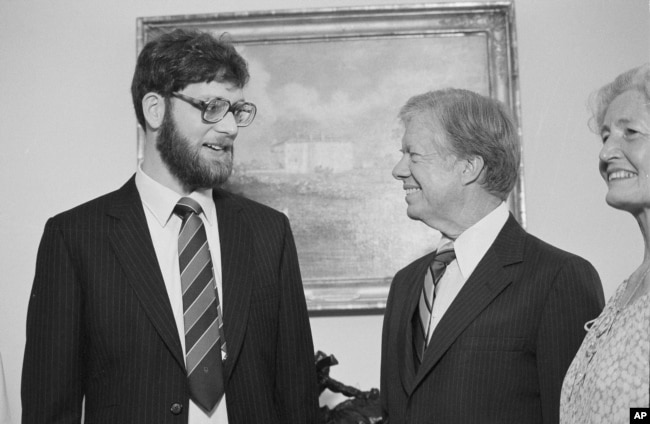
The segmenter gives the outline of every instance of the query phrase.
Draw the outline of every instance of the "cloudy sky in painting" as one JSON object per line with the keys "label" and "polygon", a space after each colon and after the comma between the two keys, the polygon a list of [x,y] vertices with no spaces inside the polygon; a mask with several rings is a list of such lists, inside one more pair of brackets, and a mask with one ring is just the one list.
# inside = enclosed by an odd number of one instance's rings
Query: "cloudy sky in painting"
{"label": "cloudy sky in painting", "polygon": [[456,36],[349,40],[239,46],[239,50],[249,63],[251,79],[245,90],[246,99],[258,105],[258,116],[251,126],[240,131],[236,159],[246,162],[252,159],[263,160],[264,152],[270,152],[270,145],[290,137],[319,136],[349,138],[370,148],[394,152],[398,150],[400,133],[396,116],[400,107],[413,95],[444,87],[461,87],[488,94],[486,40],[481,36]]}

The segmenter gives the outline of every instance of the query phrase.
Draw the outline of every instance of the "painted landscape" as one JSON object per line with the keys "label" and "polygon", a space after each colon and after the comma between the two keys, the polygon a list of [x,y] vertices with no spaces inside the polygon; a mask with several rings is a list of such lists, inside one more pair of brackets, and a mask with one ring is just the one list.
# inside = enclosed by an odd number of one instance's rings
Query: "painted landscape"
{"label": "painted landscape", "polygon": [[246,99],[258,105],[258,117],[250,127],[242,128],[235,145],[235,169],[227,188],[284,212],[290,218],[305,281],[337,280],[348,281],[371,278],[386,279],[414,259],[432,250],[439,239],[438,233],[406,217],[406,205],[401,184],[390,173],[400,157],[402,129],[397,118],[399,108],[413,95],[444,87],[461,87],[488,94],[486,40],[482,35],[456,37],[426,37],[250,45],[240,46],[240,51],[250,64],[251,82],[245,90]]}

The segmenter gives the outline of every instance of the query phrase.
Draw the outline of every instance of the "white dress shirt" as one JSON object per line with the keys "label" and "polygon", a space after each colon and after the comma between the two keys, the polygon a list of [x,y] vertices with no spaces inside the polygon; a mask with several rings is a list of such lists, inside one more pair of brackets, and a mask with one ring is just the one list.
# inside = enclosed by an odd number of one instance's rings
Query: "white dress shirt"
{"label": "white dress shirt", "polygon": [[[435,298],[432,310],[432,314],[428,340],[430,341],[435,328],[465,283],[494,241],[508,219],[509,214],[507,204],[503,203],[465,231],[452,242],[457,258],[448,265],[445,272],[435,287]],[[438,249],[451,241],[443,236],[438,245]]]}
{"label": "white dress shirt", "polygon": [[[185,343],[182,292],[178,254],[178,237],[182,220],[172,212],[181,195],[154,180],[138,167],[135,180],[136,186],[141,197],[148,226],[169,298],[179,335],[185,357]],[[204,224],[212,261],[217,290],[223,312],[223,300],[221,262],[221,255],[216,210],[212,196],[212,189],[193,191],[189,196],[200,204],[203,210],[200,217]],[[228,424],[225,395],[208,415],[190,399],[188,424]],[[222,319],[227,320],[227,316]]]}

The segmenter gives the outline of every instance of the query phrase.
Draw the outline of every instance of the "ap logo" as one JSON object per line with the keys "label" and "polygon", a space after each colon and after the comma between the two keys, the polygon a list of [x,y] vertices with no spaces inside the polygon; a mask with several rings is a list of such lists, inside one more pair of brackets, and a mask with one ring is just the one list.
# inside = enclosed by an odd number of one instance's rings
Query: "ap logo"
{"label": "ap logo", "polygon": [[650,408],[630,408],[630,423],[650,423]]}

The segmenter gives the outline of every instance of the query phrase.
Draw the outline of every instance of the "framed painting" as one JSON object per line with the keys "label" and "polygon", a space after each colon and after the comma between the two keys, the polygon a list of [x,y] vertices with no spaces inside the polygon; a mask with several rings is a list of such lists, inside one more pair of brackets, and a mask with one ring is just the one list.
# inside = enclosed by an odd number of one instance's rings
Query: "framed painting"
{"label": "framed painting", "polygon": [[[488,95],[505,103],[519,123],[519,101],[514,9],[510,2],[462,3],[266,11],[138,18],[137,39],[138,52],[149,40],[178,27],[207,31],[218,37],[227,37],[248,62],[251,79],[244,91],[247,100],[259,106],[254,124],[241,130],[236,142],[234,170],[226,188],[284,212],[290,219],[298,251],[308,307],[312,314],[366,313],[383,310],[393,274],[413,260],[434,249],[440,234],[421,223],[409,220],[401,184],[390,175],[400,156],[402,130],[397,117],[400,107],[413,95],[444,87],[460,87]],[[520,179],[510,199],[510,207],[521,224],[525,225],[523,173],[520,169]]]}

